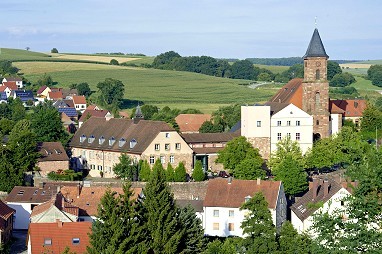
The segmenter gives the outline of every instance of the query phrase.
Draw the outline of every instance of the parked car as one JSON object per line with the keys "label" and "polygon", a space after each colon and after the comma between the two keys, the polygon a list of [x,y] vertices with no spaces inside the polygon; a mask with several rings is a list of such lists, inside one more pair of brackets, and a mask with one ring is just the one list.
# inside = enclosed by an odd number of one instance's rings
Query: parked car
{"label": "parked car", "polygon": [[218,177],[227,178],[230,176],[226,171],[219,171],[218,176]]}

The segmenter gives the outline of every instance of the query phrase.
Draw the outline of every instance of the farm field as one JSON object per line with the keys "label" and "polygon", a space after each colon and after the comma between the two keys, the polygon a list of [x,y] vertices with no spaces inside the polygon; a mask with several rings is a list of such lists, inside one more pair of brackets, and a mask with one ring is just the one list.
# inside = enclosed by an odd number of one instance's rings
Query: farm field
{"label": "farm field", "polygon": [[77,60],[92,61],[99,62],[110,63],[110,60],[115,59],[120,63],[125,62],[137,60],[141,59],[140,58],[136,58],[121,56],[117,56],[97,55],[90,55],[70,54],[62,54],[58,53],[56,54],[52,53],[48,54],[54,59],[62,59]]}
{"label": "farm field", "polygon": [[276,74],[279,73],[281,73],[287,70],[290,66],[279,66],[273,65],[275,66],[267,65],[254,64],[254,66],[261,68],[267,69],[271,71]]}

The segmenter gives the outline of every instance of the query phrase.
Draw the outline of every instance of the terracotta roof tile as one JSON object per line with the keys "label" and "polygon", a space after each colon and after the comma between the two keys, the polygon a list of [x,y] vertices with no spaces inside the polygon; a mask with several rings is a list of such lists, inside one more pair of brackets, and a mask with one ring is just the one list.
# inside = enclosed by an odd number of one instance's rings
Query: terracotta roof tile
{"label": "terracotta roof tile", "polygon": [[300,78],[296,78],[291,80],[278,91],[268,102],[285,103],[289,104],[292,103],[297,106],[297,107],[302,108],[302,92],[300,97],[301,87],[301,85],[303,81],[304,80]]}
{"label": "terracotta roof tile", "polygon": [[52,206],[56,206],[60,211],[63,211],[72,214],[76,216],[79,216],[79,207],[75,206],[67,201],[61,193],[57,193],[56,195],[52,197],[52,199],[39,205],[34,207],[30,216],[32,217],[42,213],[46,211],[52,207]]}
{"label": "terracotta roof tile", "polygon": [[6,79],[8,82],[11,81],[15,82],[18,81],[22,81],[22,78],[17,76],[12,76],[14,77],[9,76],[11,77],[6,77]]}
{"label": "terracotta roof tile", "polygon": [[63,100],[68,106],[69,107],[74,108],[75,107],[73,101],[74,100],[69,99],[65,99]]}
{"label": "terracotta roof tile", "polygon": [[86,109],[83,113],[80,119],[79,120],[80,122],[84,122],[87,117],[88,119],[88,115],[92,116],[91,117],[95,116],[93,117],[104,117],[109,113],[111,113],[107,110],[92,110]]}
{"label": "terracotta roof tile", "polygon": [[37,91],[37,95],[38,95],[45,91],[45,89],[49,88],[48,87],[44,85],[45,86],[40,87]]}
{"label": "terracotta roof tile", "polygon": [[363,115],[363,111],[367,108],[367,104],[366,100],[363,100],[360,99],[356,100],[330,100],[330,106],[329,104],[330,112],[333,113],[342,114],[344,118],[345,117],[362,117]]}
{"label": "terracotta roof tile", "polygon": [[200,128],[205,121],[209,121],[211,118],[211,114],[179,114],[175,119],[175,120],[179,127],[180,131],[180,132],[184,133],[189,132],[198,133]]}
{"label": "terracotta roof tile", "polygon": [[5,90],[5,89],[9,88],[6,86],[0,86],[0,92],[4,92]]}
{"label": "terracotta roof tile", "polygon": [[229,183],[229,178],[216,178],[208,181],[208,185],[207,192],[203,205],[205,207],[227,207],[238,208],[244,203],[247,196],[252,196],[256,193],[261,191],[264,195],[266,200],[268,203],[268,207],[273,209],[275,208],[278,197],[279,190],[281,186],[281,181],[267,181],[261,180],[259,185],[256,180],[242,180],[232,179],[232,183]]}
{"label": "terracotta roof tile", "polygon": [[11,90],[18,90],[18,87],[15,81],[9,81],[7,82],[3,82],[3,86],[5,86],[9,88]]}
{"label": "terracotta roof tile", "polygon": [[54,100],[59,100],[64,98],[62,93],[61,91],[53,92],[54,91],[48,93],[48,95],[49,99]]}
{"label": "terracotta roof tile", "polygon": [[61,142],[39,142],[37,148],[38,152],[42,155],[41,156],[38,160],[39,161],[69,161],[69,157],[68,157],[64,148]]}
{"label": "terracotta roof tile", "polygon": [[81,95],[82,96],[75,95],[74,94],[73,99],[74,104],[86,104],[86,100],[85,96]]}
{"label": "terracotta roof tile", "polygon": [[0,201],[0,217],[5,220],[7,220],[10,216],[16,212],[15,210],[7,205],[1,200]]}
{"label": "terracotta roof tile", "polygon": [[[86,253],[86,248],[89,244],[89,233],[91,233],[92,222],[56,222],[54,223],[32,223],[30,224],[28,233],[30,241],[32,253],[63,253],[66,247],[70,247],[70,251],[77,253]],[[51,239],[51,245],[44,245],[44,240]],[[79,238],[79,243],[73,243],[73,238]]]}

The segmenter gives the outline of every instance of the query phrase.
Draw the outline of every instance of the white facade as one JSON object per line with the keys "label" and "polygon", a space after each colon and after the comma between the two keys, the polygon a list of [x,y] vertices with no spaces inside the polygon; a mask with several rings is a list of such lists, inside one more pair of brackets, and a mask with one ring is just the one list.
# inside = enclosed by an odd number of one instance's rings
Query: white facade
{"label": "white facade", "polygon": [[30,217],[33,207],[34,207],[42,203],[25,203],[7,202],[7,205],[12,208],[16,210],[16,212],[14,220],[14,229],[19,229],[24,230],[28,229],[30,221]]}
{"label": "white facade", "polygon": [[331,135],[336,134],[339,132],[341,125],[342,127],[342,122],[339,121],[342,120],[342,115],[338,114],[331,114],[331,122],[330,126],[331,130],[329,131],[331,131]]}
{"label": "white facade", "polygon": [[313,117],[299,108],[292,104],[289,105],[273,115],[272,114],[271,121],[271,152],[277,151],[277,143],[281,140],[286,138],[289,136],[292,141],[296,141],[299,144],[302,151],[304,154],[308,149],[312,148],[313,142]]}
{"label": "white facade", "polygon": [[345,203],[347,203],[343,201],[345,197],[351,195],[349,191],[344,188],[341,188],[338,192],[333,195],[328,201],[323,204],[322,208],[319,209],[314,212],[308,217],[304,220],[302,220],[295,214],[293,210],[291,212],[291,222],[294,227],[298,232],[299,233],[308,232],[310,229],[313,223],[313,219],[314,215],[323,212],[329,212],[327,213],[332,214],[336,211],[344,211],[345,209]]}
{"label": "white facade", "polygon": [[241,135],[250,138],[261,138],[265,137],[269,138],[271,135],[270,128],[271,124],[270,117],[270,110],[271,110],[270,106],[241,106]]}

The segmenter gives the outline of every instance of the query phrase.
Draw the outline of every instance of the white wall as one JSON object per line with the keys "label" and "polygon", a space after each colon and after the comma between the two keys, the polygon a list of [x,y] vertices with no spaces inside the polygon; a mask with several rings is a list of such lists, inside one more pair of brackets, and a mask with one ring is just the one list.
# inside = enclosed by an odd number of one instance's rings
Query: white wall
{"label": "white wall", "polygon": [[14,223],[14,229],[28,229],[30,221],[31,207],[31,205],[37,205],[40,203],[19,203],[7,202],[7,205],[12,208],[16,210],[15,218]]}
{"label": "white wall", "polygon": [[[271,133],[270,132],[270,106],[241,106],[241,135],[248,138],[259,137],[270,137]],[[261,124],[259,128],[257,124],[258,120]]]}
{"label": "white wall", "polygon": [[[278,137],[278,133],[281,133],[281,139],[286,138],[289,132],[292,141],[296,141],[298,142],[303,153],[305,153],[308,149],[312,147],[313,143],[313,117],[308,114],[302,110],[292,104],[291,104],[286,107],[275,114],[271,118],[271,152],[277,150]],[[296,133],[300,133],[300,141],[296,140],[296,134]],[[281,121],[281,125],[278,127],[278,121]],[[300,126],[297,126],[297,121],[300,121]],[[288,125],[288,121],[290,121],[290,125]]]}
{"label": "white wall", "polygon": [[331,135],[335,134],[339,132],[339,129],[340,125],[339,120],[343,118],[341,117],[343,116],[339,117],[339,114],[331,114]]}

